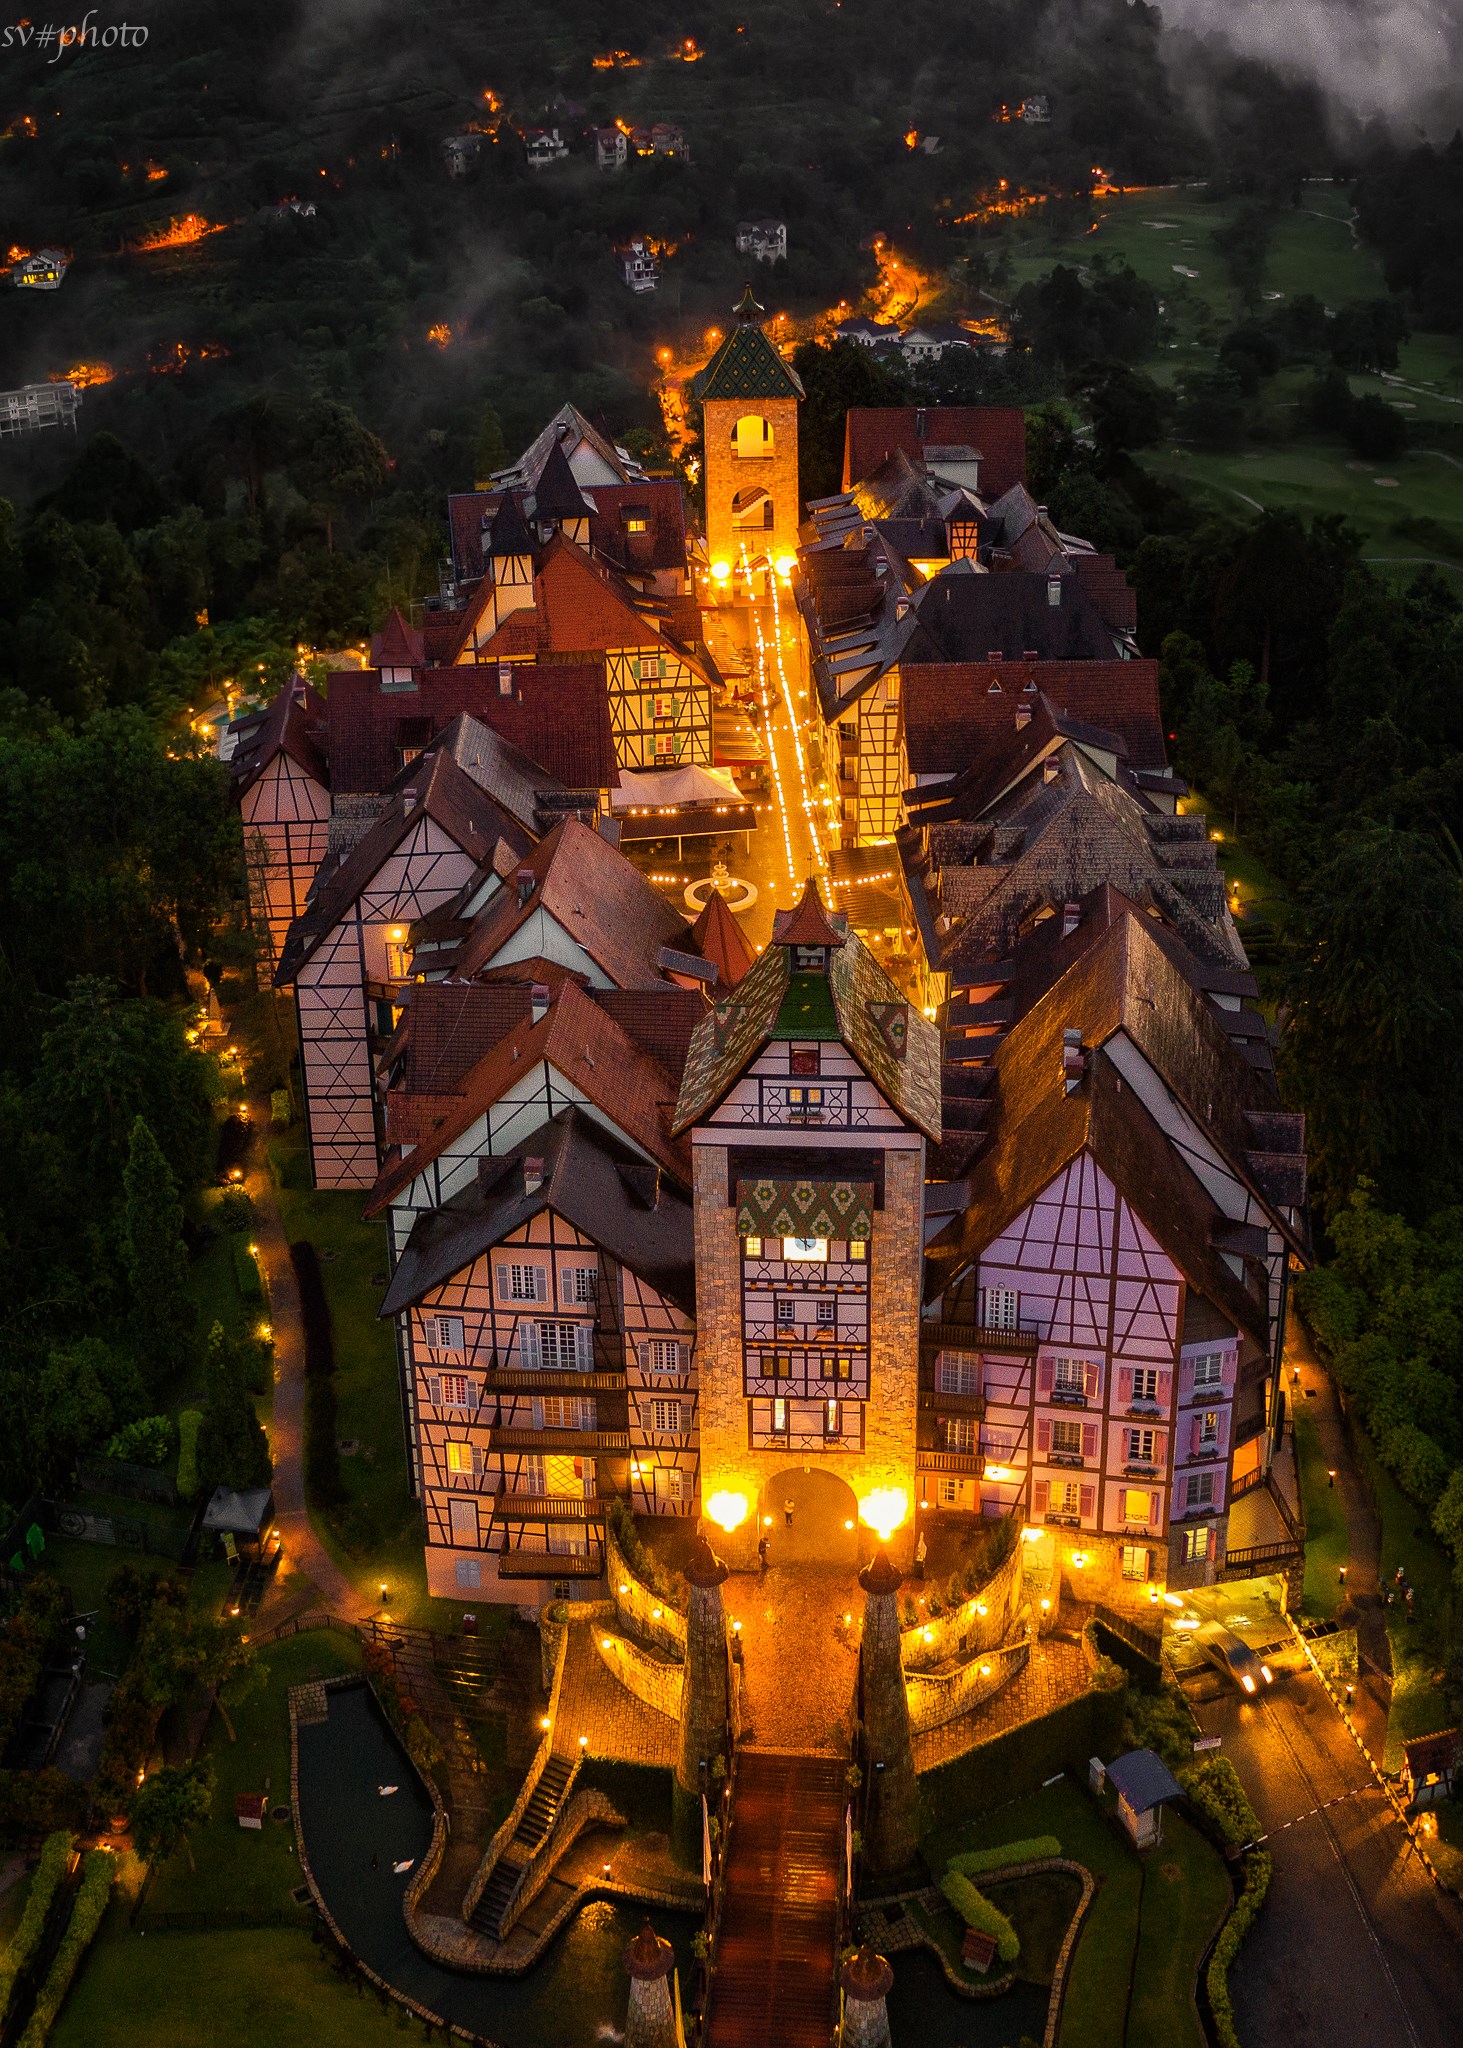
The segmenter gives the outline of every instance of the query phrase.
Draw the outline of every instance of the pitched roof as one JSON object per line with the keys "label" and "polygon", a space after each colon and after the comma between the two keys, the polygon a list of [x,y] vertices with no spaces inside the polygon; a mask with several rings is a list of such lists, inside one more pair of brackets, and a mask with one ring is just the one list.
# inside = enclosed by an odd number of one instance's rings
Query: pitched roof
{"label": "pitched roof", "polygon": [[838,947],[844,943],[846,931],[833,923],[823,903],[816,881],[810,876],[796,908],[776,912],[772,937],[774,942],[785,946]]}
{"label": "pitched roof", "polygon": [[851,408],[846,416],[843,485],[845,491],[878,468],[896,449],[919,461],[928,446],[967,445],[981,456],[980,489],[987,500],[1000,496],[1013,485],[1026,481],[1025,414],[1018,408],[931,406],[890,408]]}
{"label": "pitched roof", "polygon": [[234,721],[230,729],[237,737],[229,763],[233,793],[237,801],[278,755],[285,754],[315,781],[328,788],[331,774],[319,741],[327,714],[326,700],[297,672],[285,683],[265,710]]}
{"label": "pitched roof", "polygon": [[532,555],[535,543],[525,522],[515,493],[507,490],[500,499],[487,535],[490,553],[495,557]]}
{"label": "pitched roof", "polygon": [[703,911],[691,927],[691,938],[701,955],[718,967],[718,988],[724,991],[736,986],[750,969],[757,956],[743,934],[719,889],[713,888]]}
{"label": "pitched roof", "polygon": [[423,818],[432,820],[478,865],[487,864],[504,832],[516,830],[488,794],[460,768],[449,750],[431,752],[406,770],[374,824],[342,859],[321,864],[305,910],[296,918],[287,935],[275,977],[276,987],[290,986],[321,943],[380,870],[386,860]]}
{"label": "pitched roof", "polygon": [[1156,1752],[1145,1748],[1120,1756],[1107,1766],[1107,1776],[1126,1803],[1136,1813],[1145,1812],[1166,1801],[1182,1797],[1182,1788]]}
{"label": "pitched roof", "polygon": [[504,744],[503,762],[516,757],[516,772],[544,791],[613,787],[616,769],[603,663],[527,663],[515,665],[512,696],[501,695],[497,666],[470,663],[422,670],[409,690],[383,690],[378,671],[344,671],[330,677],[327,738],[331,784],[336,791],[381,791],[398,771],[402,744],[424,745],[464,712]]}
{"label": "pitched roof", "polygon": [[[1140,915],[1126,915],[1085,951],[1012,1029],[991,1062],[993,1112],[969,1172],[969,1204],[928,1248],[926,1293],[937,1294],[1017,1217],[1084,1148],[1088,1149],[1191,1284],[1262,1345],[1269,1337],[1263,1279],[1251,1286],[1235,1274],[1213,1237],[1229,1221],[1106,1052],[1107,1043],[1120,1033],[1130,1041],[1263,1203],[1276,1226],[1299,1251],[1304,1243],[1267,1194],[1258,1143],[1275,1115],[1273,1096],[1228,1040],[1210,1005],[1167,956]],[[1080,1030],[1087,1068],[1079,1086],[1068,1094],[1063,1079],[1064,1031]]]}
{"label": "pitched roof", "polygon": [[409,1095],[445,1095],[459,1092],[469,1072],[511,1031],[531,1016],[530,983],[488,980],[471,982],[434,981],[414,984],[404,991],[405,1008],[392,1044],[402,1055],[401,1082]]}
{"label": "pitched roof", "polygon": [[387,1108],[387,1154],[367,1201],[366,1215],[375,1215],[477,1122],[511,1085],[519,1082],[540,1062],[546,1062],[594,1104],[617,1129],[684,1185],[689,1186],[688,1152],[668,1132],[668,1114],[677,1092],[671,1075],[637,1045],[614,1018],[572,979],[563,980],[539,1022],[521,1021],[469,1070],[453,1093],[414,1096],[404,1087],[390,1091]]}
{"label": "pitched roof", "polygon": [[[1054,580],[1043,574],[1014,569],[995,574],[976,573],[970,563],[961,561],[912,592],[917,626],[902,657],[903,667],[928,662],[953,663],[986,662],[997,653],[1006,660],[1112,661],[1120,658],[1111,633],[1089,595],[1075,576]],[[1054,588],[1062,601],[1049,602]]]}
{"label": "pitched roof", "polygon": [[692,385],[696,396],[703,405],[707,402],[794,398],[800,400],[805,396],[804,388],[794,369],[778,353],[757,319],[739,317]]}
{"label": "pitched roof", "polygon": [[573,474],[561,443],[556,441],[549,452],[534,488],[533,517],[538,521],[550,518],[557,520],[588,518],[590,508]]}
{"label": "pitched roof", "polygon": [[[674,477],[646,477],[627,482],[599,483],[579,489],[590,514],[590,552],[630,576],[686,566],[687,552],[685,500],[680,480]],[[496,490],[452,494],[448,508],[454,578],[461,584],[475,583],[485,572],[484,535],[500,500]],[[633,514],[644,514],[646,532],[630,533],[627,522]],[[423,625],[432,624],[428,613]]]}
{"label": "pitched roof", "polygon": [[694,1032],[706,1010],[706,1002],[701,990],[667,983],[656,989],[590,989],[590,995],[616,1022],[628,1037],[671,1076],[678,1087]]}
{"label": "pitched roof", "polygon": [[[401,1253],[379,1313],[387,1317],[419,1301],[540,1214],[550,1210],[580,1231],[611,1257],[691,1314],[695,1307],[694,1226],[691,1200],[668,1176],[662,1178],[649,1203],[635,1192],[636,1155],[575,1106],[560,1112],[500,1159],[482,1160],[478,1183],[416,1221]],[[542,1160],[542,1182],[530,1191],[525,1184],[523,1162],[530,1157]]]}
{"label": "pitched roof", "polygon": [[422,634],[410,626],[397,606],[392,606],[380,632],[373,636],[370,648],[370,664],[374,669],[422,667],[425,660]]}
{"label": "pitched roof", "polygon": [[613,444],[572,404],[565,403],[512,465],[493,477],[494,484],[534,488],[552,449],[561,445],[577,473],[591,490],[601,481],[633,481],[641,474],[640,467],[620,446]]}
{"label": "pitched roof", "polygon": [[[793,974],[790,944],[773,940],[735,990],[699,1023],[689,1051],[672,1127],[679,1135],[707,1116],[726,1095],[747,1066],[773,1038],[839,1037],[890,1104],[934,1142],[940,1138],[940,1043],[937,1028],[908,1003],[860,939],[851,934],[833,947],[827,976]],[[896,1056],[877,1019],[881,1004],[903,1010],[907,1029],[903,1057]]]}
{"label": "pitched roof", "polygon": [[544,837],[522,865],[534,885],[523,901],[517,888],[505,888],[486,905],[466,936],[450,971],[464,978],[491,964],[511,937],[540,909],[554,920],[582,947],[614,986],[621,988],[658,988],[666,981],[655,961],[666,946],[685,953],[693,950],[686,922],[616,847],[575,819],[567,819]]}
{"label": "pitched roof", "polygon": [[1057,713],[1121,736],[1131,767],[1160,769],[1167,764],[1155,660],[1141,659],[1044,662],[926,662],[901,669],[909,766],[916,777],[960,774],[1002,728],[1010,728],[1021,708],[1033,707],[1038,692],[1044,692]]}

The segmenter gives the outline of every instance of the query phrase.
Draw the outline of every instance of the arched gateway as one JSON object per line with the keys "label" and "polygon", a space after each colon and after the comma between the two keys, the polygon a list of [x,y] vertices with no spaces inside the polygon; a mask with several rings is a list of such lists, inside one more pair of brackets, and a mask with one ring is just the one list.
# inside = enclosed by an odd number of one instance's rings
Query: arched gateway
{"label": "arched gateway", "polygon": [[759,1534],[769,1540],[769,1562],[779,1567],[807,1563],[834,1565],[852,1570],[856,1566],[858,1549],[858,1502],[848,1482],[825,1469],[795,1466],[767,1480],[758,1499]]}

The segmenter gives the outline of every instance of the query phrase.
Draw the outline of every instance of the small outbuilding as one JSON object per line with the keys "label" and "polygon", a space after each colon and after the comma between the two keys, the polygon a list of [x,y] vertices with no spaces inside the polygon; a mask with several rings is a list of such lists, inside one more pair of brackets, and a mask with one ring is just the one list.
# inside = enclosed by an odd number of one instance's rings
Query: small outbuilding
{"label": "small outbuilding", "polygon": [[1405,1795],[1409,1804],[1415,1807],[1431,1806],[1450,1796],[1457,1780],[1460,1751],[1459,1731],[1455,1728],[1417,1738],[1404,1744],[1403,1778]]}
{"label": "small outbuilding", "polygon": [[273,1546],[274,1497],[271,1488],[260,1488],[238,1492],[220,1485],[214,1492],[205,1511],[202,1528],[205,1535],[214,1535],[222,1539],[225,1550],[250,1562],[266,1561]]}
{"label": "small outbuilding", "polygon": [[1142,1849],[1156,1845],[1161,1839],[1161,1818],[1163,1804],[1182,1796],[1182,1789],[1160,1757],[1150,1749],[1140,1749],[1120,1757],[1107,1766],[1106,1776],[1117,1795],[1119,1816],[1125,1831],[1136,1848]]}

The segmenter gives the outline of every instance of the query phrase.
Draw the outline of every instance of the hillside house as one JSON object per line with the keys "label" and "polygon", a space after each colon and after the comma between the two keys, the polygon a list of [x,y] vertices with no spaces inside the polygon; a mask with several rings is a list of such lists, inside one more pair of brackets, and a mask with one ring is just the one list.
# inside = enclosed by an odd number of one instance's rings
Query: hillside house
{"label": "hillside house", "polygon": [[788,245],[786,222],[774,219],[738,222],[735,238],[735,246],[738,254],[751,257],[755,261],[771,264],[786,258]]}
{"label": "hillside house", "polygon": [[638,295],[657,290],[659,281],[658,259],[651,245],[642,238],[633,238],[627,242],[616,245],[614,253],[620,264],[624,281],[628,288]]}
{"label": "hillside house", "polygon": [[565,159],[569,154],[568,144],[563,138],[557,126],[547,129],[537,128],[526,131],[523,138],[528,166],[535,169],[545,168]]}

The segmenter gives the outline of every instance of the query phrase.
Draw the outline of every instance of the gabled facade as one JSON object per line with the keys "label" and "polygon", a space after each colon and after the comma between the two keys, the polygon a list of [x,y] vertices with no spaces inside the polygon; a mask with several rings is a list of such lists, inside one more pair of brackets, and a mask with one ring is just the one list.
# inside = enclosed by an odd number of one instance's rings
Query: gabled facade
{"label": "gabled facade", "polygon": [[416,1487],[424,1512],[428,1589],[439,1596],[524,1601],[551,1597],[556,1582],[598,1578],[602,1569],[605,1506],[618,1495],[642,1512],[691,1517],[698,1508],[692,1208],[685,1192],[577,1108],[566,1108],[500,1157],[482,1159],[475,1180],[447,1204],[417,1217],[399,1252],[382,1313],[395,1315],[406,1375]]}
{"label": "gabled facade", "polygon": [[239,805],[252,916],[267,936],[269,963],[277,962],[292,922],[303,912],[315,875],[327,850],[331,802],[328,768],[320,740],[326,712],[325,701],[298,675],[283,687],[267,711],[236,722],[230,763],[234,801]]}

